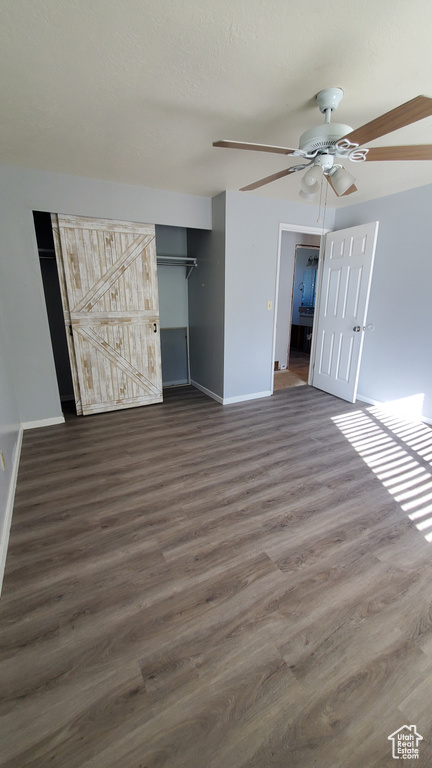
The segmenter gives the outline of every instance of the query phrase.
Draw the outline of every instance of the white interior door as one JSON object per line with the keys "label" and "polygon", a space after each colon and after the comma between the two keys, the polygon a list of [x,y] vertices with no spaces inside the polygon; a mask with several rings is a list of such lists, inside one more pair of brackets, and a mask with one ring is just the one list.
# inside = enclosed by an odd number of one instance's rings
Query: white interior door
{"label": "white interior door", "polygon": [[315,347],[312,380],[312,385],[327,392],[350,402],[355,402],[372,274],[378,228],[378,221],[327,234],[322,273],[322,282],[318,312],[314,325]]}

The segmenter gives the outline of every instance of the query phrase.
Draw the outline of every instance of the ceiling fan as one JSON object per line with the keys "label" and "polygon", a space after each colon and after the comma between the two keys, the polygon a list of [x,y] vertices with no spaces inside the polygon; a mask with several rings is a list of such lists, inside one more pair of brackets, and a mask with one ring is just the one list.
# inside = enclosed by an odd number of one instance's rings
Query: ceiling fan
{"label": "ceiling fan", "polygon": [[335,87],[322,89],[316,96],[319,109],[325,117],[324,124],[308,130],[301,135],[298,149],[261,144],[223,140],[214,142],[213,146],[218,147],[276,153],[302,158],[304,162],[273,174],[241,188],[241,191],[250,191],[293,173],[306,170],[301,182],[300,196],[307,200],[313,200],[320,189],[322,178],[325,177],[338,197],[351,194],[357,190],[354,178],[339,161],[363,162],[370,161],[432,160],[432,145],[423,145],[378,147],[369,149],[364,147],[366,143],[432,115],[432,98],[421,95],[384,114],[361,127],[354,130],[346,124],[331,123],[332,112],[336,110],[343,97],[343,89]]}

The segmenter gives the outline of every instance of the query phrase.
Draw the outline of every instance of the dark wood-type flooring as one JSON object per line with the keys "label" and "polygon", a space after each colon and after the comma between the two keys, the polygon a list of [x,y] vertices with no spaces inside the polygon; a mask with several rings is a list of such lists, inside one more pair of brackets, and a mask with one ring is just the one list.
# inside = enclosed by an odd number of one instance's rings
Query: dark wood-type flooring
{"label": "dark wood-type flooring", "polygon": [[166,393],[164,404],[88,417],[69,417],[66,424],[25,432],[0,613],[0,765],[5,768],[382,768],[395,765],[388,736],[405,724],[415,724],[421,736],[419,766],[432,766],[432,546],[331,418],[367,411],[366,405],[351,405],[304,385],[269,398],[223,407],[190,387]]}
{"label": "dark wood-type flooring", "polygon": [[310,360],[310,353],[301,351],[294,348],[290,349],[288,370],[296,374],[301,378],[307,383],[308,381],[309,370]]}

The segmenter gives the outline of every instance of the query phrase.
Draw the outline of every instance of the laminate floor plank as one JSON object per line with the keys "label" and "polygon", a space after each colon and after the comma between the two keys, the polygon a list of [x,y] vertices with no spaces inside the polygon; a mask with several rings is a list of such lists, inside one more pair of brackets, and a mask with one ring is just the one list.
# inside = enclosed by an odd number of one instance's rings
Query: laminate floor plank
{"label": "laminate floor plank", "polygon": [[222,407],[191,387],[167,391],[163,404],[83,418],[67,416],[65,424],[25,432],[0,612],[0,765],[5,768],[276,768],[386,768],[394,763],[388,736],[405,724],[415,724],[421,735],[419,766],[432,764],[432,546],[402,506],[407,501],[421,511],[428,498],[430,427],[406,424],[364,405],[349,404],[306,386],[277,392],[273,397]]}

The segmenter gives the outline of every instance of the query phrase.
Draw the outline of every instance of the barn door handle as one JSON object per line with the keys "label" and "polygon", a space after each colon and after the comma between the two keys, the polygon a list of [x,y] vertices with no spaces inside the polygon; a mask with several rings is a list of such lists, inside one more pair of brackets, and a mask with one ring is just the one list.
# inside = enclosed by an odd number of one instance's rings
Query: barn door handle
{"label": "barn door handle", "polygon": [[154,333],[157,333],[157,323],[154,322],[153,324],[154,328]]}
{"label": "barn door handle", "polygon": [[361,328],[360,326],[354,326],[353,329],[354,332],[360,332]]}

